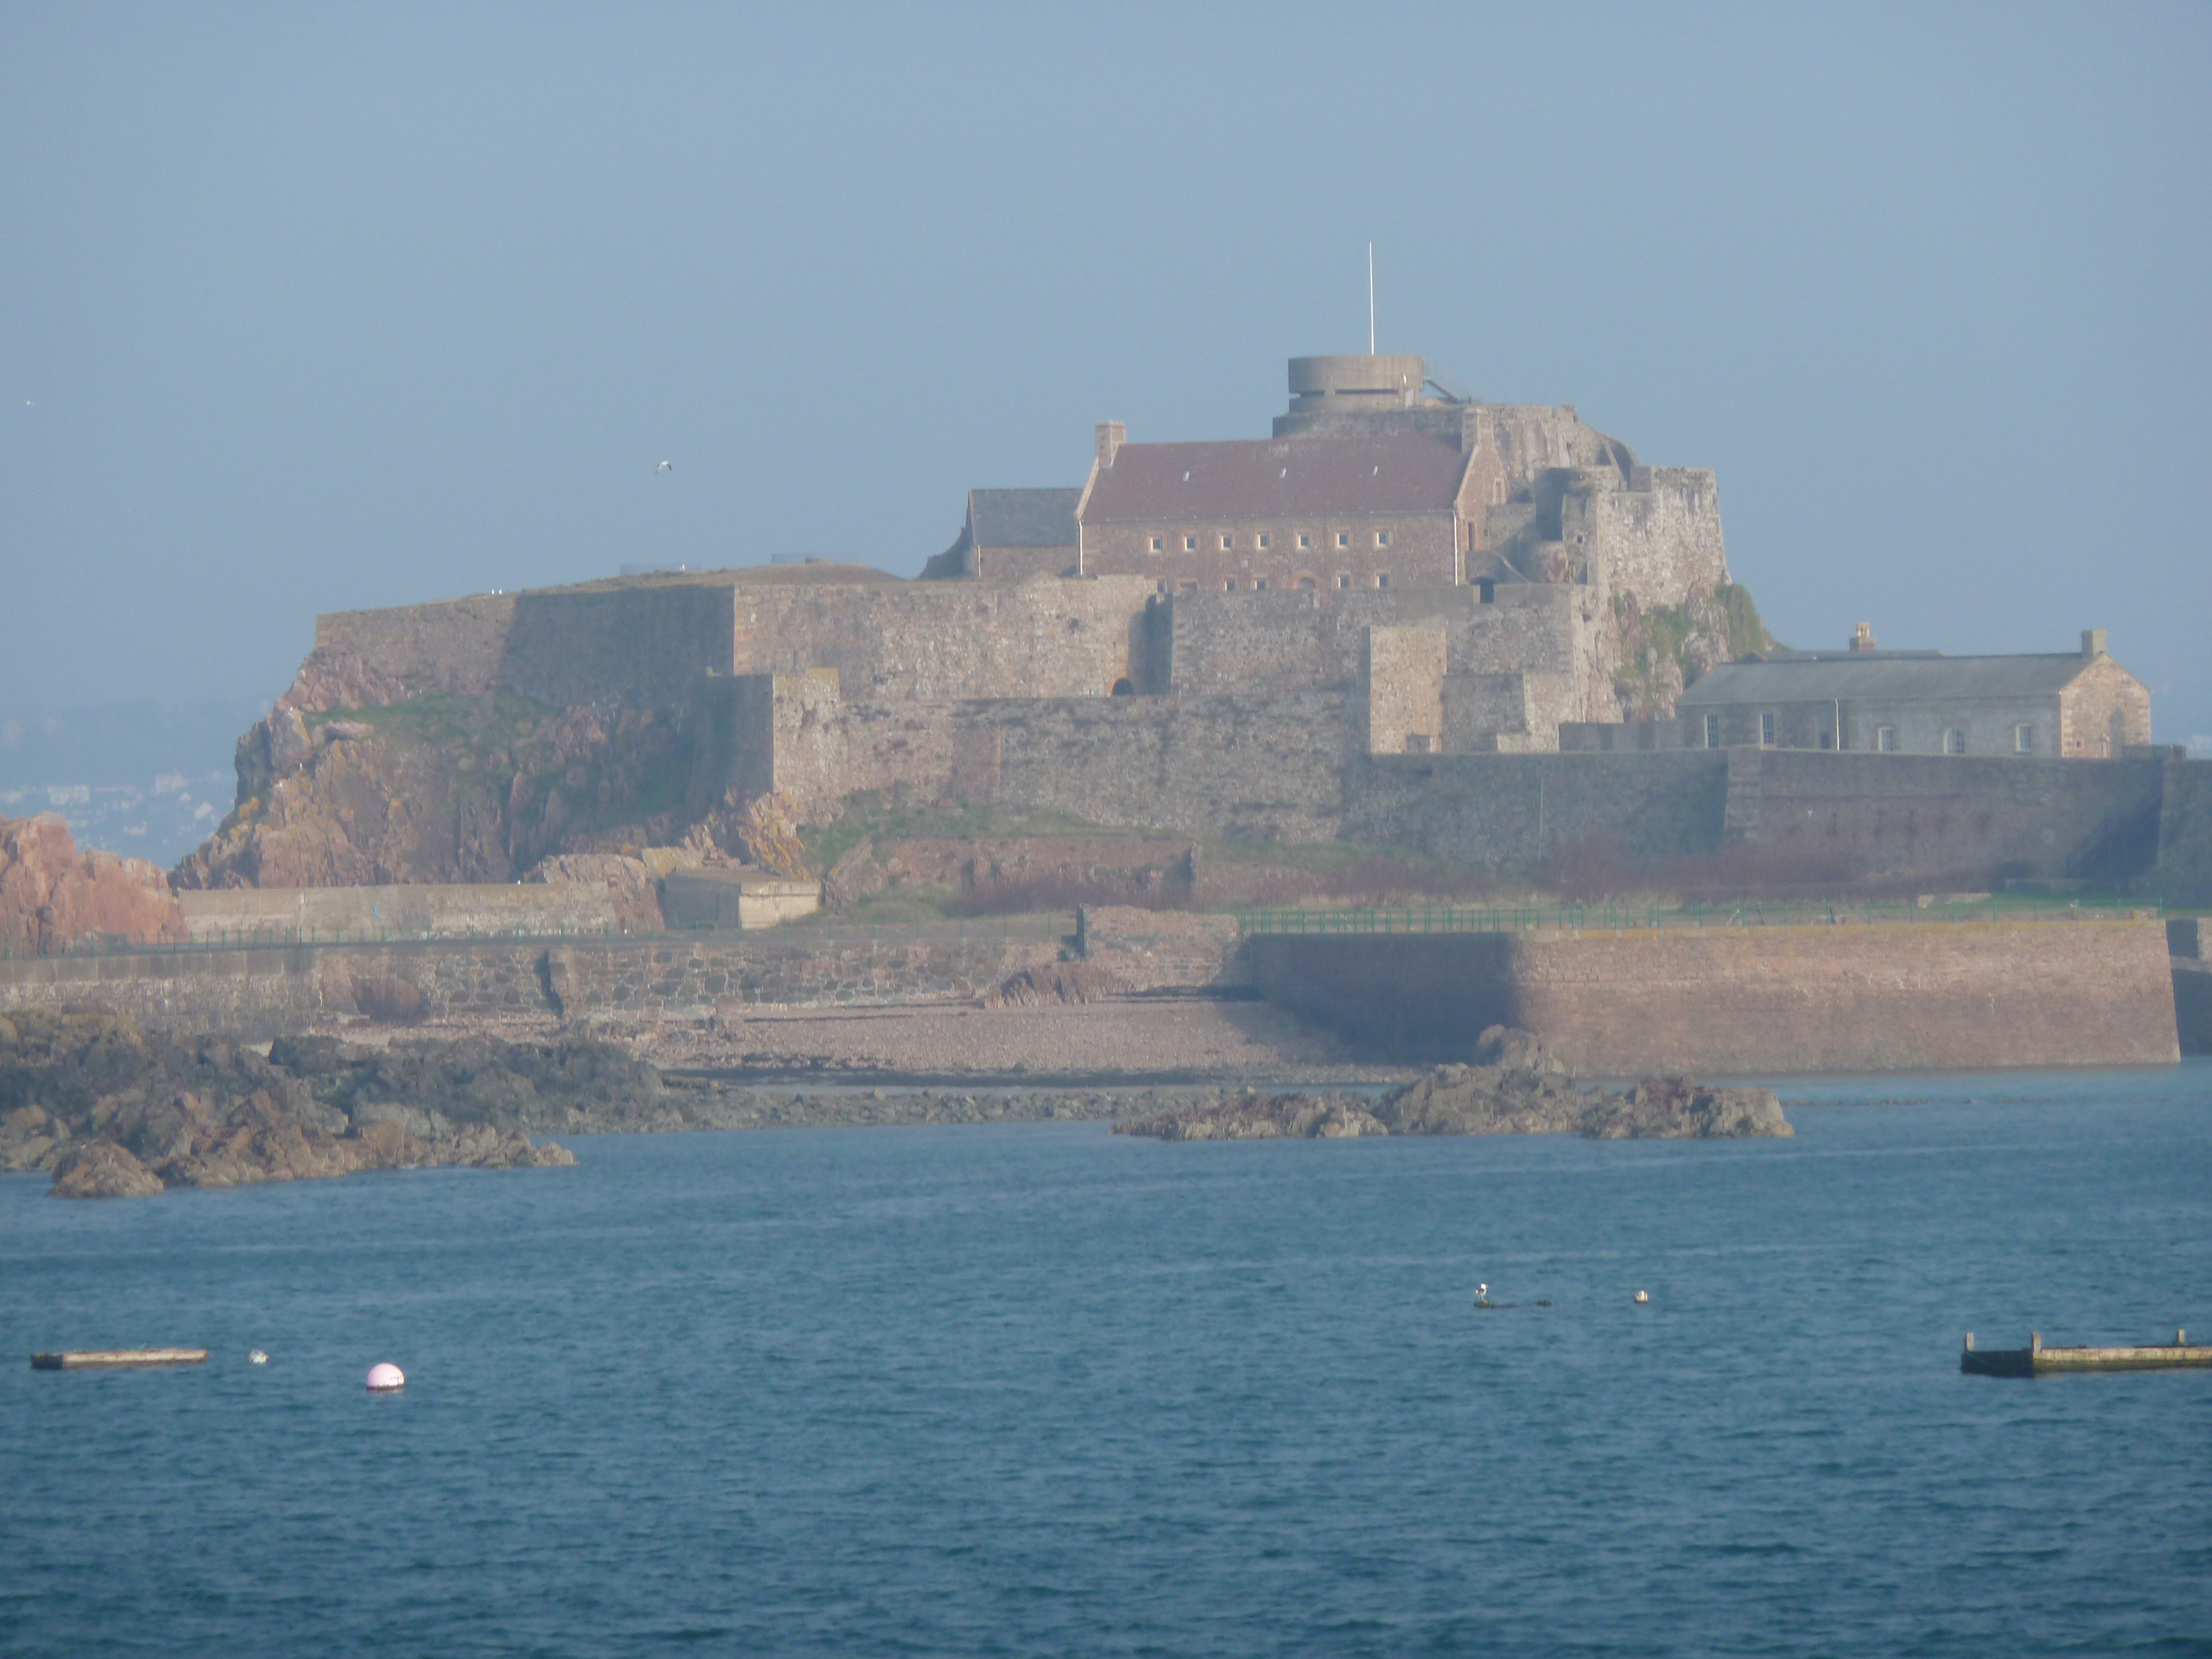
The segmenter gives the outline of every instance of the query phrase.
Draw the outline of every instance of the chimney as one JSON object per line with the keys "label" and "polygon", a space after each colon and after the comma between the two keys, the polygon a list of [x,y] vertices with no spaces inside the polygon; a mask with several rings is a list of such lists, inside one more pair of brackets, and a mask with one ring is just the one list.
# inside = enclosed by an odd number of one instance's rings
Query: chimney
{"label": "chimney", "polygon": [[1459,446],[1463,454],[1474,455],[1490,445],[1492,432],[1492,415],[1488,408],[1471,404],[1462,406]]}
{"label": "chimney", "polygon": [[1126,440],[1126,425],[1121,421],[1104,421],[1097,423],[1096,429],[1096,462],[1102,470],[1112,468],[1119,448]]}
{"label": "chimney", "polygon": [[2081,632],[2081,655],[2085,658],[2101,658],[2106,655],[2106,632],[2103,629],[2086,629]]}
{"label": "chimney", "polygon": [[1853,635],[1850,642],[1849,648],[1851,653],[1873,653],[1878,648],[1869,623],[1860,622],[1856,623]]}

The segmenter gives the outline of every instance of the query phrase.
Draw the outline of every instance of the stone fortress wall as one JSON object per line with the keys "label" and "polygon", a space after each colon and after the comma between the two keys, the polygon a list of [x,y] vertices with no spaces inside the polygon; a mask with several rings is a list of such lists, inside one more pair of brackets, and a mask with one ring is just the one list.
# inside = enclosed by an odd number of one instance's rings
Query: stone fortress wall
{"label": "stone fortress wall", "polygon": [[315,709],[385,706],[429,695],[482,696],[497,690],[518,596],[477,595],[400,607],[325,614],[317,618],[314,644],[279,707]]}
{"label": "stone fortress wall", "polygon": [[1143,575],[902,582],[858,567],[690,574],[325,617],[289,703],[320,708],[439,693],[510,692],[555,707],[626,702],[683,710],[690,723],[692,807],[787,791],[802,823],[833,817],[855,791],[1061,814],[1087,822],[1299,840],[1351,837],[1502,866],[1540,861],[1602,833],[1644,861],[1700,855],[1739,844],[1785,848],[1861,872],[2002,870],[2040,876],[2181,867],[2163,849],[2158,819],[2197,821],[2167,802],[2180,774],[2118,761],[2070,774],[2009,758],[1918,772],[1891,756],[1722,752],[1559,754],[1628,735],[1612,683],[1621,644],[1614,601],[1672,606],[1729,580],[1712,473],[1648,467],[1574,410],[1428,398],[1417,359],[1298,360],[1282,441],[1415,431],[1449,441],[1474,460],[1482,536],[1463,584],[1162,593]]}

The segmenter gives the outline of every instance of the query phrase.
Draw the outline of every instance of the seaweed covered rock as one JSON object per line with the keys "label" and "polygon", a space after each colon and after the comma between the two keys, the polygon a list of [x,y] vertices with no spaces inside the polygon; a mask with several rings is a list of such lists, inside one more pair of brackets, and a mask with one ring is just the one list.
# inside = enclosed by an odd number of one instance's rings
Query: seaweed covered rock
{"label": "seaweed covered rock", "polygon": [[67,1197],[131,1197],[156,1195],[166,1189],[161,1178],[149,1170],[127,1150],[103,1138],[65,1153],[56,1168],[52,1194]]}
{"label": "seaweed covered rock", "polygon": [[1174,1140],[1348,1138],[1389,1133],[1389,1128],[1352,1097],[1249,1093],[1115,1124],[1113,1133]]}
{"label": "seaweed covered rock", "polygon": [[1373,1101],[1321,1095],[1247,1096],[1159,1113],[1116,1124],[1115,1132],[1176,1140],[1384,1133],[1401,1136],[1571,1133],[1594,1139],[1787,1137],[1794,1133],[1773,1092],[1761,1088],[1713,1089],[1686,1078],[1648,1078],[1624,1094],[1579,1087],[1541,1043],[1525,1031],[1494,1026],[1482,1035],[1475,1052],[1486,1064],[1444,1066]]}
{"label": "seaweed covered rock", "polygon": [[[21,1012],[0,1022],[0,1169],[54,1170],[56,1196],[149,1196],[173,1187],[220,1187],[343,1175],[363,1170],[435,1165],[510,1168],[574,1164],[562,1147],[534,1145],[512,1121],[491,1122],[519,1093],[536,1097],[534,1085],[488,1055],[475,1055],[456,1073],[437,1072],[439,1099],[471,1115],[461,1120],[440,1110],[366,1103],[359,1093],[363,1073],[381,1077],[381,1070],[313,1039],[272,1045],[271,1057],[218,1035],[185,1040],[143,1033],[124,1019]],[[424,1071],[422,1058],[403,1056],[396,1071],[403,1080]],[[489,1099],[471,1099],[476,1079],[490,1084]],[[559,1072],[556,1060],[538,1062],[540,1071]]]}
{"label": "seaweed covered rock", "polygon": [[1644,1079],[1625,1095],[1607,1096],[1587,1115],[1578,1132],[1591,1138],[1616,1139],[1674,1138],[1716,1139],[1794,1136],[1776,1094],[1764,1088],[1711,1088],[1684,1077]]}

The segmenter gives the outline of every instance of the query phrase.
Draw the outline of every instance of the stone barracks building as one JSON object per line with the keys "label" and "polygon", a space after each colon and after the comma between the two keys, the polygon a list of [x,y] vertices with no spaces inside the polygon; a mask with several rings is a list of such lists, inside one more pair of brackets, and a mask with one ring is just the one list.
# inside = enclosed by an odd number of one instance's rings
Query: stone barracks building
{"label": "stone barracks building", "polygon": [[1682,694],[1677,705],[1681,741],[1690,748],[1720,748],[1737,745],[1931,755],[2012,756],[2047,758],[2117,758],[2151,740],[2148,689],[2108,656],[2104,630],[2086,630],[2079,653],[1951,658],[1935,652],[1880,652],[1863,624],[1845,652],[1792,653],[1724,665],[1705,674]]}

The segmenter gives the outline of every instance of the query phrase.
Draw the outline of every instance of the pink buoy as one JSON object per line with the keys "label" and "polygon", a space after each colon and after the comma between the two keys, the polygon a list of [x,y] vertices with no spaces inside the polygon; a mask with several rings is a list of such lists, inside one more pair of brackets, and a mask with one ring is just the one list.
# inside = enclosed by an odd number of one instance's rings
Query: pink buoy
{"label": "pink buoy", "polygon": [[405,1388],[405,1379],[404,1374],[398,1367],[390,1363],[378,1363],[368,1373],[366,1386],[368,1390],[377,1392],[396,1391]]}

